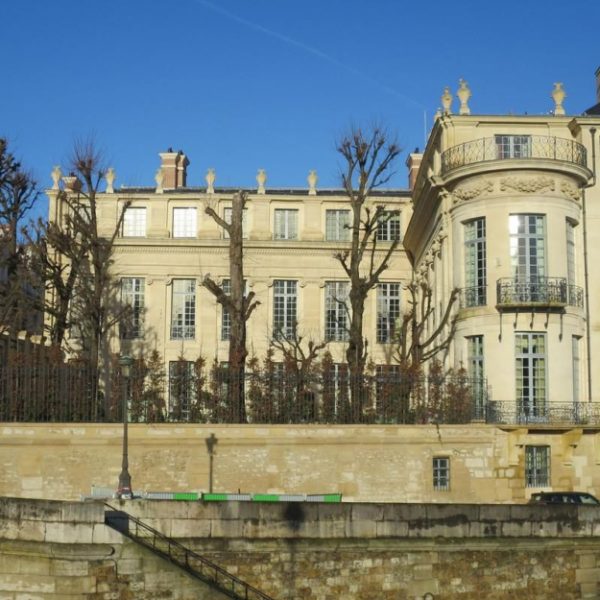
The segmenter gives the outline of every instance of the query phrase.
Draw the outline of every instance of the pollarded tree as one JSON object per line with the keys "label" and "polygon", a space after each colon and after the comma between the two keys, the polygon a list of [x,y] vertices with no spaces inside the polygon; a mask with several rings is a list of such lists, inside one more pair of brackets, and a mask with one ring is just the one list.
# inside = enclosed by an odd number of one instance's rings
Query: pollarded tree
{"label": "pollarded tree", "polygon": [[0,137],[0,330],[7,329],[19,330],[26,327],[28,314],[36,308],[35,282],[29,270],[27,249],[20,239],[25,217],[40,195],[36,183],[31,174],[23,169],[22,165],[9,150],[7,140]]}
{"label": "pollarded tree", "polygon": [[350,320],[348,345],[346,355],[351,381],[352,417],[359,420],[363,406],[363,387],[362,382],[368,355],[367,346],[363,331],[363,319],[366,299],[370,291],[378,285],[382,274],[388,267],[391,259],[399,244],[399,236],[383,245],[379,243],[377,231],[397,215],[397,211],[388,211],[383,204],[377,205],[372,202],[372,192],[387,183],[394,173],[395,161],[401,151],[399,146],[383,128],[375,127],[367,131],[355,127],[337,143],[337,149],[343,158],[342,183],[350,204],[350,246],[334,254],[350,280]]}
{"label": "pollarded tree", "polygon": [[228,398],[231,422],[246,422],[246,413],[244,387],[246,358],[248,354],[246,343],[246,324],[259,302],[254,300],[254,291],[245,295],[245,286],[243,264],[243,213],[247,200],[247,193],[240,191],[233,196],[230,222],[221,217],[212,206],[206,206],[205,211],[228,235],[229,241],[229,291],[225,289],[223,282],[218,283],[207,274],[202,283],[227,313],[230,320],[228,377]]}

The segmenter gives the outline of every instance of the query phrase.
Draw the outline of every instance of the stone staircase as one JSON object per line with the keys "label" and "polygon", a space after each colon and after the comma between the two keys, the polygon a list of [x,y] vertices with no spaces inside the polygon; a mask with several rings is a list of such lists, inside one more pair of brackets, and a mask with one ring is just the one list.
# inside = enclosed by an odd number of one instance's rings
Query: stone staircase
{"label": "stone staircase", "polygon": [[173,539],[168,537],[124,511],[118,510],[107,504],[108,509],[105,513],[105,524],[114,529],[164,559],[176,565],[193,577],[205,583],[215,590],[235,600],[274,600],[273,598],[234,576],[221,567],[215,564]]}

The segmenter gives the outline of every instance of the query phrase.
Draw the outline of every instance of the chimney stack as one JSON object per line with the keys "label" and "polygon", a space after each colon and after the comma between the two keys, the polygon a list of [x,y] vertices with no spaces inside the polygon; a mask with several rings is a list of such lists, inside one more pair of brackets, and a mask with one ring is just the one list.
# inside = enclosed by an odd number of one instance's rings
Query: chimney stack
{"label": "chimney stack", "polygon": [[163,177],[162,187],[166,189],[175,189],[186,186],[187,172],[187,168],[189,161],[183,151],[175,152],[170,147],[167,151],[159,154],[161,161],[161,169]]}
{"label": "chimney stack", "polygon": [[419,152],[419,148],[415,148],[414,152],[409,154],[409,156],[406,162],[406,166],[408,167],[408,179],[409,189],[412,191],[415,185],[418,172],[423,158],[423,154]]}

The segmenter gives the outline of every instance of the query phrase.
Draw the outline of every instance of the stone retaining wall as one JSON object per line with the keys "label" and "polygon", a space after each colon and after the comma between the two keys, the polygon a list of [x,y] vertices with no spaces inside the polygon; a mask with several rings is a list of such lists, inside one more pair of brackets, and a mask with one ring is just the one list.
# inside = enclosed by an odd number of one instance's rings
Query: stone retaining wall
{"label": "stone retaining wall", "polygon": [[[340,600],[420,600],[430,593],[434,599],[468,600],[495,599],[599,598],[600,592],[600,510],[593,507],[561,506],[365,504],[278,504],[127,501],[111,503],[191,547],[276,599]],[[8,600],[73,598],[100,599],[219,598],[203,590],[176,569],[103,525],[104,507],[102,503],[67,503],[0,499],[0,598]]]}

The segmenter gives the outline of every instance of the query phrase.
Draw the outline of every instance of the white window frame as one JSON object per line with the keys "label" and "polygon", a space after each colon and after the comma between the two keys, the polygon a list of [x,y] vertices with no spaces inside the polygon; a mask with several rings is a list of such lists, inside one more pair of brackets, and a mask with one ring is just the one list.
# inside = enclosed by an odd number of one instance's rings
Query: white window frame
{"label": "white window frame", "polygon": [[131,313],[126,323],[121,322],[121,339],[139,339],[144,337],[144,316],[145,294],[145,279],[137,277],[123,277],[121,280],[121,303],[126,306],[130,307]]}
{"label": "white window frame", "polygon": [[530,158],[532,149],[531,142],[531,135],[526,135],[495,134],[495,143],[497,151],[497,159],[515,159]]}
{"label": "white window frame", "polygon": [[298,280],[273,280],[273,336],[276,338],[282,337],[287,338],[293,338],[295,335],[297,324],[298,294]]}
{"label": "white window frame", "polygon": [[436,491],[450,491],[451,473],[451,468],[450,457],[446,456],[436,456],[432,458],[432,469],[433,489]]}
{"label": "white window frame", "polygon": [[[248,209],[244,207],[242,214],[242,239],[248,239]],[[223,209],[223,219],[226,223],[231,224],[232,220],[232,213],[233,209],[232,206],[225,206]],[[223,239],[229,239],[229,234],[226,229],[223,229]]]}
{"label": "white window frame", "polygon": [[147,211],[146,207],[130,207],[126,208],[123,216],[122,229],[122,237],[146,237],[147,219]]}
{"label": "white window frame", "polygon": [[197,237],[197,209],[194,207],[174,207],[172,211],[173,225],[173,238],[193,238]]}
{"label": "white window frame", "polygon": [[324,325],[325,341],[332,341],[334,342],[347,341],[349,337],[349,320],[348,305],[349,281],[327,281],[325,284],[325,306]]}
{"label": "white window frame", "polygon": [[545,333],[535,332],[516,332],[515,337],[515,371],[516,399],[520,415],[529,421],[546,420],[547,398],[547,341]]}
{"label": "white window frame", "polygon": [[196,312],[196,279],[173,279],[172,284],[171,320],[170,335],[171,340],[191,340],[195,339]]}
{"label": "white window frame", "polygon": [[349,209],[326,209],[325,218],[325,241],[341,241],[345,242],[350,240],[350,232],[351,226]]}
{"label": "white window frame", "polygon": [[398,282],[384,282],[377,285],[377,310],[376,337],[377,343],[388,343],[392,341],[401,312],[401,284]]}
{"label": "white window frame", "polygon": [[[510,251],[512,275],[515,280],[523,282],[533,286],[539,285],[544,283],[543,279],[546,274],[546,219],[544,214],[521,213],[509,215]],[[535,288],[530,291],[535,300]]]}
{"label": "white window frame", "polygon": [[273,239],[276,240],[298,240],[298,230],[299,210],[296,208],[274,208],[274,216]]}
{"label": "white window frame", "polygon": [[551,450],[549,445],[525,445],[525,484],[527,488],[536,487],[549,487],[551,480]]}
{"label": "white window frame", "polygon": [[465,286],[463,302],[466,307],[485,306],[487,302],[487,262],[486,251],[486,220],[483,216],[464,222],[463,228],[464,236],[464,252]]}
{"label": "white window frame", "polygon": [[400,210],[384,210],[379,218],[376,234],[376,240],[386,242],[401,241],[401,231]]}
{"label": "white window frame", "polygon": [[476,418],[482,419],[485,418],[486,395],[485,372],[484,335],[466,336],[467,350],[467,369],[468,375],[471,381],[471,387],[473,395],[474,407],[476,414]]}

